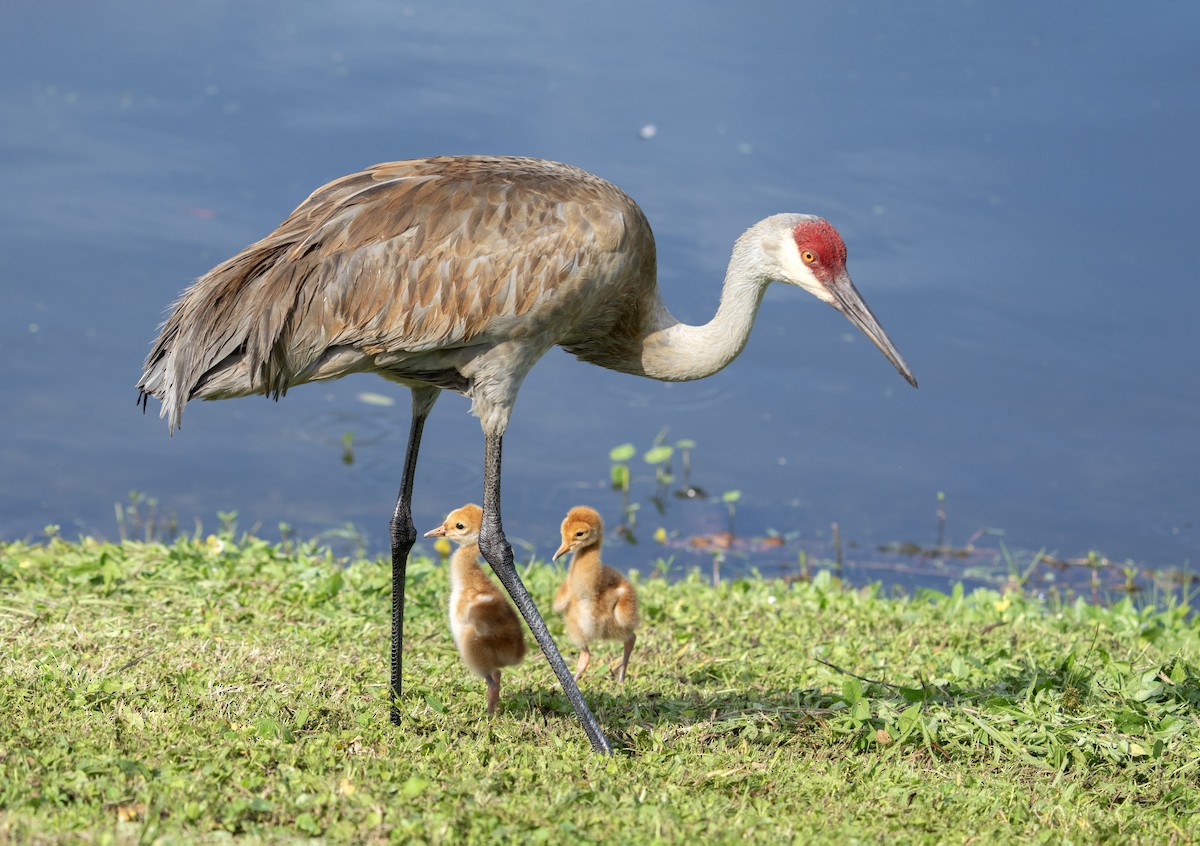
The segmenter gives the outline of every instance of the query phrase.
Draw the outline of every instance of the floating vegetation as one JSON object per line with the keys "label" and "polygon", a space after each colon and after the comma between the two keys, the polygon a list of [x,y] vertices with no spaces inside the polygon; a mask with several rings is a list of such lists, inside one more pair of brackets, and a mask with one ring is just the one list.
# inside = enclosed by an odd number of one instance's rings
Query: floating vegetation
{"label": "floating vegetation", "polygon": [[[1114,561],[1096,551],[1067,559],[1043,550],[1014,550],[1005,544],[1003,529],[980,527],[959,544],[948,536],[948,495],[937,491],[931,542],[900,540],[863,548],[847,536],[844,527],[833,521],[827,529],[807,534],[790,528],[784,532],[769,527],[749,532],[736,526],[738,506],[745,500],[741,490],[729,490],[713,497],[692,480],[697,443],[687,438],[669,442],[664,428],[640,457],[654,474],[648,479],[632,470],[638,450],[631,442],[614,447],[609,453],[611,488],[620,495],[614,535],[634,545],[642,497],[653,504],[660,523],[651,534],[654,542],[671,551],[668,565],[684,570],[711,569],[711,583],[720,584],[722,569],[732,565],[738,573],[753,572],[806,582],[822,569],[855,584],[883,582],[904,590],[946,586],[959,581],[978,586],[1085,597],[1100,603],[1107,597],[1136,596],[1152,599],[1163,593],[1187,599],[1189,589],[1200,586],[1200,577],[1186,568],[1152,569],[1130,561]],[[672,503],[688,503],[682,512],[672,510]],[[695,525],[709,524],[712,528],[696,532]]]}

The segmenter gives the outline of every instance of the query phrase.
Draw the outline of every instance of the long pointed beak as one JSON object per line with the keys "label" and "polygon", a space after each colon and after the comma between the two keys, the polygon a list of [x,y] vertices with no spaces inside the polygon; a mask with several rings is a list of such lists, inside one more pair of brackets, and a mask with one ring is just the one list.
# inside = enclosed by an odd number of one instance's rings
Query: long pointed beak
{"label": "long pointed beak", "polygon": [[827,288],[833,296],[831,305],[846,316],[850,321],[863,332],[890,361],[901,375],[915,388],[919,386],[906,363],[855,287],[848,273],[843,271]]}
{"label": "long pointed beak", "polygon": [[440,526],[423,534],[425,538],[437,537],[445,537],[447,533],[444,526]]}
{"label": "long pointed beak", "polygon": [[569,544],[563,543],[553,555],[551,560],[556,560],[566,553],[570,550]]}

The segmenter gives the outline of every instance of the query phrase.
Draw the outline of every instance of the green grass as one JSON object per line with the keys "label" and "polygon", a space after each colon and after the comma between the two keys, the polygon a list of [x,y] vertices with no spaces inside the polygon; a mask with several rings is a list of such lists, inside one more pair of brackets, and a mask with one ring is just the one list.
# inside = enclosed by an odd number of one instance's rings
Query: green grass
{"label": "green grass", "polygon": [[[427,558],[410,564],[403,725],[388,724],[385,692],[390,575],[382,561],[357,562],[345,568],[310,549],[285,550],[256,540],[220,543],[0,545],[0,842],[306,842],[471,842],[1186,843],[1200,827],[1200,628],[1184,608],[1052,606],[1021,596],[985,591],[888,599],[877,590],[846,590],[823,574],[812,585],[747,578],[712,589],[697,575],[678,583],[642,579],[638,584],[645,620],[626,685],[617,685],[603,665],[620,647],[602,647],[582,688],[619,751],[611,760],[593,754],[540,654],[505,673],[500,709],[491,721],[484,716],[484,685],[460,666],[444,620],[446,572]],[[539,563],[523,574],[544,609],[563,571]]]}

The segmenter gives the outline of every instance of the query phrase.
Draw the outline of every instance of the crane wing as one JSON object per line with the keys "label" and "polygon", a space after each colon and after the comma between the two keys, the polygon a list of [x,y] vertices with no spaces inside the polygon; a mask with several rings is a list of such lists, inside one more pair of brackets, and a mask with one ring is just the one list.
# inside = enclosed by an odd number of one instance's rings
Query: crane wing
{"label": "crane wing", "polygon": [[263,392],[277,397],[295,384],[361,370],[382,369],[375,359],[401,360],[406,355],[491,341],[517,331],[538,311],[551,315],[574,280],[578,282],[588,267],[621,250],[627,236],[627,215],[640,213],[633,201],[609,183],[574,167],[534,159],[446,157],[381,164],[328,183],[308,197],[274,232],[211,270],[184,292],[152,348],[139,389],[164,400],[164,413],[176,429],[185,403],[194,396],[221,397]]}

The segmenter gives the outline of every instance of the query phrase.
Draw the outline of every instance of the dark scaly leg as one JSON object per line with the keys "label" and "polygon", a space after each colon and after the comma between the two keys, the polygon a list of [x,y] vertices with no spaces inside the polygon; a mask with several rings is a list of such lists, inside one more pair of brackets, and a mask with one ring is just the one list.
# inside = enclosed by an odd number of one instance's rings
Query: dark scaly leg
{"label": "dark scaly leg", "polygon": [[407,560],[417,535],[412,519],[411,502],[414,476],[424,423],[441,390],[434,388],[412,389],[412,418],[401,486],[390,525],[392,568],[392,627],[391,644],[390,719],[393,725],[400,725],[399,700],[402,688],[402,642],[405,596],[405,580]]}
{"label": "dark scaly leg", "polygon": [[485,453],[483,519],[479,542],[482,555],[497,575],[525,620],[559,680],[583,727],[595,751],[611,755],[612,747],[582,696],[528,591],[520,579],[515,567],[512,550],[503,533],[500,514],[500,494],[502,435],[485,433]]}

